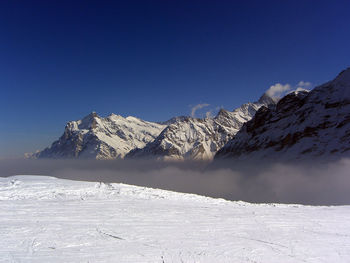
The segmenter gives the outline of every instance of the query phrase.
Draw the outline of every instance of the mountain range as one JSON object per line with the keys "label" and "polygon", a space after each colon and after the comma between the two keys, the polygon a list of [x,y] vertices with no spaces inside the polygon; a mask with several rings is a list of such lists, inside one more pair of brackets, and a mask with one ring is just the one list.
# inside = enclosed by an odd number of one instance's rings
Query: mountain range
{"label": "mountain range", "polygon": [[184,159],[209,160],[213,158],[216,152],[228,142],[239,131],[243,124],[252,118],[260,107],[276,104],[276,101],[265,94],[256,102],[244,104],[232,112],[222,109],[219,112],[214,118],[209,118],[201,119],[189,117],[182,118],[177,120],[166,127],[155,140],[149,143],[144,148],[136,148],[126,155],[127,158],[143,158],[172,159]]}
{"label": "mountain range", "polygon": [[266,159],[281,160],[285,161],[319,157],[336,158],[350,155],[350,68],[342,72],[333,80],[317,87],[309,92],[303,91],[292,92],[284,97],[273,107],[261,107],[252,120],[246,123],[233,139],[218,151],[215,158],[219,159],[224,158],[229,158],[237,160],[252,159],[257,159],[261,160]]}
{"label": "mountain range", "polygon": [[298,159],[306,157],[331,156],[337,157],[347,155],[350,151],[350,67],[342,72],[333,80],[315,88],[309,92],[304,90],[291,92],[279,100],[265,94],[256,102],[249,102],[232,111],[221,109],[216,116],[201,119],[185,116],[175,117],[165,122],[149,122],[130,116],[125,118],[118,115],[112,114],[104,118],[93,112],[80,120],[68,122],[62,136],[49,147],[32,155],[33,158],[91,158],[98,159],[139,158],[167,160],[183,160],[187,159],[204,160],[219,159],[231,159],[240,160],[254,158],[274,158],[288,160]]}

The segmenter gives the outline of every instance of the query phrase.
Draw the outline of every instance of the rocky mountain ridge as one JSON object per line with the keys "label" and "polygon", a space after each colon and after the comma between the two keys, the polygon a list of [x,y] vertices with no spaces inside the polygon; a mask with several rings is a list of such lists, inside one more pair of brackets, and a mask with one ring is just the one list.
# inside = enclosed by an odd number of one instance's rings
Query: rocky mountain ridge
{"label": "rocky mountain ridge", "polygon": [[244,104],[240,107],[232,112],[221,109],[215,118],[209,118],[201,119],[184,116],[175,117],[165,122],[149,122],[130,116],[125,118],[121,116],[113,114],[105,118],[100,117],[94,111],[81,120],[68,122],[63,135],[49,147],[32,155],[33,158],[79,158],[112,159],[128,157],[133,158],[139,157],[146,158],[179,159],[212,159],[215,153],[238,132],[241,126],[254,115],[258,108],[269,103],[276,103],[273,99],[264,94],[258,102]]}
{"label": "rocky mountain ridge", "polygon": [[158,123],[144,121],[140,119],[130,116],[125,118],[119,115],[112,114],[105,118],[100,117],[94,111],[81,120],[68,122],[63,135],[49,147],[34,155],[35,158],[82,158],[109,159],[122,158],[131,150],[137,147],[144,147],[148,142],[153,141],[166,126]]}
{"label": "rocky mountain ridge", "polygon": [[289,94],[280,100],[275,107],[266,108],[262,107],[256,114],[252,120],[246,123],[233,139],[228,142],[223,148],[219,150],[215,157],[216,159],[227,158],[236,160],[253,159],[295,160],[309,158],[320,157],[335,158],[350,155],[350,67],[342,72],[332,81],[326,83],[315,88],[309,92],[302,91]]}
{"label": "rocky mountain ridge", "polygon": [[101,159],[134,158],[147,158],[166,160],[183,160],[187,159],[204,160],[211,160],[215,154],[215,159],[248,160],[255,159],[263,160],[269,158],[276,160],[296,160],[308,157],[330,156],[338,158],[350,154],[350,68],[342,72],[333,80],[315,88],[310,92],[299,89],[288,94],[278,101],[265,93],[257,102],[247,103],[232,111],[221,109],[215,117],[201,119],[185,116],[175,117],[165,122],[149,122],[130,116],[125,118],[114,114],[104,118],[99,116],[94,112],[88,115],[81,120],[68,122],[63,135],[49,147],[32,155],[31,158],[88,158]]}
{"label": "rocky mountain ridge", "polygon": [[186,159],[205,160],[211,160],[217,151],[227,143],[237,133],[244,123],[251,119],[259,108],[263,106],[274,105],[277,101],[264,94],[257,102],[244,104],[238,108],[231,112],[223,109],[220,110],[216,117],[201,119],[189,117],[180,119],[166,127],[156,139],[148,144],[143,148],[136,148],[126,155],[127,158],[152,158],[170,160],[182,160]]}

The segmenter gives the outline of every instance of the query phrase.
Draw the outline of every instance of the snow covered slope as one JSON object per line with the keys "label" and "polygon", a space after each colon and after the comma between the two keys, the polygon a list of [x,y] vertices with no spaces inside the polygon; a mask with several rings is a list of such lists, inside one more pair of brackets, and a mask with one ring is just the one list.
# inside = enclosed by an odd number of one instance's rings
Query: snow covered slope
{"label": "snow covered slope", "polygon": [[170,159],[189,159],[208,160],[212,159],[216,152],[228,142],[239,130],[245,122],[251,119],[260,107],[275,103],[277,102],[265,94],[256,103],[247,103],[236,109],[232,112],[222,109],[215,118],[197,119],[199,118],[183,117],[179,118],[170,123],[155,140],[149,143],[143,148],[136,148],[126,155],[129,158],[147,158]]}
{"label": "snow covered slope", "polygon": [[141,120],[130,116],[126,118],[113,114],[105,118],[101,118],[94,111],[81,120],[68,122],[65,128],[64,134],[48,148],[35,154],[34,157],[39,158],[89,158],[104,159],[123,158],[126,153],[137,147],[143,147],[149,142],[154,140],[166,126],[161,124]]}
{"label": "snow covered slope", "polygon": [[273,204],[251,204],[243,202],[234,202],[193,195],[127,185],[72,181],[40,176],[17,176],[6,178],[0,178],[0,262],[182,262],[264,262],[268,263],[281,262],[332,262],[350,262],[350,206],[331,207]]}
{"label": "snow covered slope", "polygon": [[250,120],[255,113],[261,106],[276,102],[266,95],[263,95],[258,102],[252,103],[246,103],[239,108],[232,112],[221,110],[215,118],[199,119],[183,116],[175,117],[165,122],[156,123],[144,121],[130,116],[126,118],[113,114],[103,119],[94,112],[88,115],[81,120],[68,122],[63,135],[49,147],[30,156],[36,158],[85,158],[108,159],[122,158],[130,152],[129,157],[133,157],[156,158],[161,157],[173,159],[212,159],[217,150],[219,149],[234,136],[246,121]]}
{"label": "snow covered slope", "polygon": [[310,92],[295,92],[288,95],[281,99],[275,107],[269,108],[264,107],[259,110],[251,121],[245,124],[232,140],[229,142],[217,153],[216,158],[233,158],[237,160],[256,158],[261,159],[267,158],[287,160],[305,159],[311,157],[316,157],[338,158],[350,155],[350,67],[348,69],[340,73],[334,80],[317,87]]}

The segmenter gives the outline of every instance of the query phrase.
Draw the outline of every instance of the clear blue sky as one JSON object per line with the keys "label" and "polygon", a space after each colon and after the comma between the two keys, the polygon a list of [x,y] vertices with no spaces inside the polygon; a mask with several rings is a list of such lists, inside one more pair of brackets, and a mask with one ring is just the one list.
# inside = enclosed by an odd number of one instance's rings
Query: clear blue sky
{"label": "clear blue sky", "polygon": [[294,85],[301,80],[310,82],[316,85],[332,79],[339,72],[350,65],[350,1],[232,1],[163,1],[9,1],[0,2],[0,108],[2,115],[0,122],[0,157],[18,155],[45,147],[61,135],[67,121],[79,119],[92,111],[104,116],[113,112],[124,116],[133,115],[149,121],[162,121],[177,115],[189,115],[193,105],[207,102],[213,108],[220,106],[231,110],[245,102],[255,100],[270,86],[278,82]]}

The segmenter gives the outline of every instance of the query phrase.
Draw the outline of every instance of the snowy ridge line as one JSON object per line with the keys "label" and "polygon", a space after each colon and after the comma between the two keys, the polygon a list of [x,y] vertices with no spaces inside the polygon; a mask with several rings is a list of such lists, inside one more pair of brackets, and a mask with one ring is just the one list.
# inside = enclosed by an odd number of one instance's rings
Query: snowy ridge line
{"label": "snowy ridge line", "polygon": [[290,160],[304,160],[312,158],[316,158],[320,159],[323,157],[336,160],[350,155],[350,67],[342,72],[333,80],[317,87],[309,92],[302,91],[290,93],[281,99],[275,107],[259,109],[252,119],[244,124],[241,130],[223,147],[217,152],[215,158],[228,158],[232,160],[237,160],[268,159],[289,161]]}
{"label": "snowy ridge line", "polygon": [[[148,187],[139,186],[121,183],[111,183],[95,182],[79,181],[39,175],[15,175],[4,178],[0,178],[0,201],[9,200],[80,200],[103,199],[116,199],[119,197],[133,198],[147,200],[187,201],[204,203],[233,205],[244,206],[253,206],[296,207],[333,207],[332,205],[321,205],[317,206],[313,205],[294,204],[272,203],[253,203],[239,200],[235,201],[227,200],[223,198],[219,198],[209,197],[197,194],[179,192]],[[334,205],[335,207],[341,207],[338,205]],[[346,207],[347,205],[342,205]]]}
{"label": "snowy ridge line", "polygon": [[319,158],[326,157],[337,159],[343,156],[349,156],[350,152],[349,138],[350,116],[350,67],[340,73],[335,79],[317,87],[309,92],[305,90],[297,90],[289,93],[281,99],[272,97],[265,93],[258,101],[245,103],[233,111],[221,109],[216,116],[202,119],[183,116],[175,117],[165,122],[149,122],[130,116],[125,118],[119,115],[112,114],[104,118],[93,112],[80,120],[68,122],[62,136],[49,147],[33,154],[25,154],[30,158],[75,159],[130,159],[185,160],[205,160],[210,161],[214,158],[227,158],[239,160],[247,160],[251,158],[266,159],[301,160],[307,158]]}
{"label": "snowy ridge line", "polygon": [[71,158],[94,159],[122,159],[126,153],[137,147],[144,147],[149,142],[154,140],[166,126],[158,123],[145,121],[135,117],[129,116],[125,118],[119,115],[112,114],[104,118],[99,116],[96,112],[92,112],[80,120],[67,122],[63,135],[49,147],[34,154],[30,154],[26,157],[33,158],[45,158],[62,159]]}
{"label": "snowy ridge line", "polygon": [[217,203],[227,203],[232,202],[221,198],[215,198],[207,197],[195,194],[177,192],[153,188],[117,183],[90,182],[78,181],[47,176],[25,175],[17,175],[4,178],[0,178],[0,200],[22,200],[26,199],[51,200],[69,200],[102,199],[106,198],[108,199],[120,197],[128,197],[144,199],[154,199],[177,200],[195,201]]}
{"label": "snowy ridge line", "polygon": [[152,141],[148,143],[142,148],[135,148],[125,155],[126,158],[140,158],[164,160],[212,160],[216,152],[224,146],[238,132],[245,122],[249,121],[262,106],[268,107],[276,104],[278,100],[269,97],[265,92],[258,101],[251,103],[249,102],[242,105],[238,108],[232,111],[221,109],[214,118],[207,118],[203,119],[190,117],[184,117],[176,119],[171,123]]}
{"label": "snowy ridge line", "polygon": [[258,101],[251,103],[249,102],[232,111],[221,109],[216,117],[210,117],[202,119],[183,116],[174,117],[165,122],[153,122],[145,121],[135,117],[129,116],[125,118],[119,115],[112,114],[104,118],[99,116],[96,112],[92,112],[80,120],[68,122],[62,136],[45,149],[32,154],[26,154],[26,158],[42,158],[65,159],[69,158],[88,159],[123,159],[127,156],[131,158],[153,158],[167,160],[182,160],[186,159],[205,160],[211,160],[217,151],[227,143],[239,130],[245,122],[251,119],[260,107],[276,104],[277,100],[270,97],[265,93]]}

